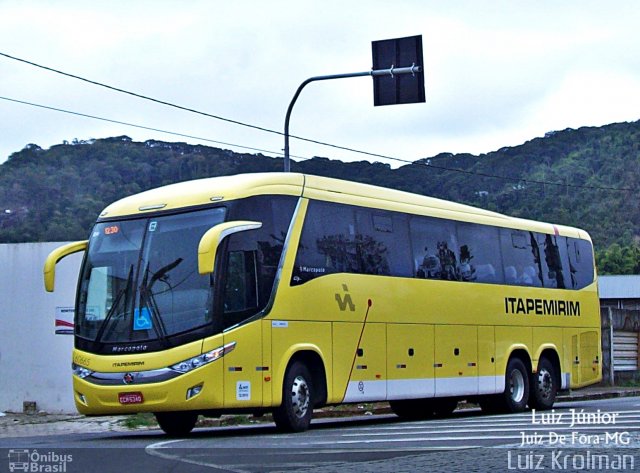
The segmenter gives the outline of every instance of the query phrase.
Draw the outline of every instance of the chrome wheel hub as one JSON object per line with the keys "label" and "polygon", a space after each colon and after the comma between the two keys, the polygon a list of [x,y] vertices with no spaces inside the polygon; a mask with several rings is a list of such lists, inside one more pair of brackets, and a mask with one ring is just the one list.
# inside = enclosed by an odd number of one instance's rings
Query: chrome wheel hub
{"label": "chrome wheel hub", "polygon": [[543,399],[547,399],[551,397],[553,389],[553,382],[552,377],[550,372],[546,370],[540,370],[537,375],[537,387],[538,391]]}
{"label": "chrome wheel hub", "polygon": [[293,411],[298,418],[301,418],[305,416],[309,407],[310,400],[309,397],[309,387],[306,381],[302,376],[297,376],[294,380],[292,387],[292,403]]}
{"label": "chrome wheel hub", "polygon": [[525,390],[525,383],[524,378],[521,372],[515,369],[511,374],[509,382],[509,386],[511,398],[514,402],[519,403],[523,401]]}

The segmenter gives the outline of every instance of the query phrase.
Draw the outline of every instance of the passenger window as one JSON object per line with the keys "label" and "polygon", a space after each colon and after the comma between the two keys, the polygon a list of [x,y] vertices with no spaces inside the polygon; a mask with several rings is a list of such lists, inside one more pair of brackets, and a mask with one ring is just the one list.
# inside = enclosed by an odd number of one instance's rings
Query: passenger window
{"label": "passenger window", "polygon": [[461,281],[470,281],[484,283],[504,283],[504,277],[499,245],[499,230],[495,227],[465,223],[458,223],[459,258],[458,269]]}
{"label": "passenger window", "polygon": [[411,238],[413,249],[413,263],[415,271],[415,277],[426,279],[461,280],[456,252],[459,247],[454,222],[442,219],[422,217],[411,218],[410,226]]}
{"label": "passenger window", "polygon": [[504,268],[504,279],[506,284],[527,286],[542,287],[543,281],[541,272],[540,249],[533,232],[502,228],[500,231],[500,239]]}
{"label": "passenger window", "polygon": [[592,283],[594,279],[593,256],[593,251],[591,243],[587,240],[567,238],[567,251],[569,259],[571,284],[573,288],[578,289],[583,288]]}
{"label": "passenger window", "polygon": [[324,275],[341,272],[350,273],[358,273],[360,268],[358,259],[356,227],[354,211],[351,207],[315,201],[309,202],[292,277],[292,285],[302,284],[313,279]]}
{"label": "passenger window", "polygon": [[358,248],[358,255],[361,273],[366,274],[389,275],[403,277],[412,277],[411,260],[409,244],[407,216],[397,213],[365,209],[358,209],[356,213]]}
{"label": "passenger window", "polygon": [[539,246],[542,250],[543,259],[541,258],[542,273],[545,287],[565,289],[566,288],[572,288],[571,276],[569,268],[569,263],[566,242],[566,238],[561,236],[546,234],[537,234]]}
{"label": "passenger window", "polygon": [[390,275],[404,277],[412,277],[407,220],[405,215],[398,213],[316,201],[311,201],[309,205],[296,258],[291,284],[298,285],[324,275],[335,273],[350,273],[376,275]]}

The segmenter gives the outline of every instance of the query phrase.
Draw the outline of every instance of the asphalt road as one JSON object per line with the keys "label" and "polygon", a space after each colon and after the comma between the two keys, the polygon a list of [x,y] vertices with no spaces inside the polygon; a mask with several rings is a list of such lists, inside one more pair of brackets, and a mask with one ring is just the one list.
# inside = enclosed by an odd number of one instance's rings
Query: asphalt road
{"label": "asphalt road", "polygon": [[92,472],[188,472],[205,471],[258,472],[374,472],[458,471],[463,472],[512,471],[602,471],[613,470],[640,471],[640,397],[559,403],[554,410],[542,413],[530,411],[515,415],[484,415],[478,410],[457,411],[450,418],[406,423],[391,415],[315,421],[308,432],[297,434],[280,434],[269,424],[236,427],[196,429],[189,438],[169,439],[157,431],[9,438],[0,438],[0,472],[9,470],[12,465],[16,471],[28,464],[29,471]]}

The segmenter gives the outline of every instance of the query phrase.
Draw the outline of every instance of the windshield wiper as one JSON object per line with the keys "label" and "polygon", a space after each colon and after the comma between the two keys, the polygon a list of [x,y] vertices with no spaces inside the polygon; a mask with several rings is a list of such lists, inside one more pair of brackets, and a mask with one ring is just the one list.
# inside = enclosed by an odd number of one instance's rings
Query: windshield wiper
{"label": "windshield wiper", "polygon": [[152,289],[154,284],[182,262],[184,258],[177,258],[176,260],[157,270],[149,280],[150,271],[149,267],[149,263],[147,263],[142,283],[140,286],[140,308],[147,307],[157,327],[156,332],[160,340],[166,345],[168,344],[167,333],[165,325],[157,305]]}
{"label": "windshield wiper", "polygon": [[[108,324],[115,313],[120,304],[120,302],[123,298],[129,291],[131,286],[133,273],[133,265],[130,265],[130,269],[127,278],[127,283],[125,287],[120,290],[116,296],[112,305],[106,315],[105,319],[102,324],[97,334],[95,340],[100,343]],[[124,297],[125,301],[128,297]]]}

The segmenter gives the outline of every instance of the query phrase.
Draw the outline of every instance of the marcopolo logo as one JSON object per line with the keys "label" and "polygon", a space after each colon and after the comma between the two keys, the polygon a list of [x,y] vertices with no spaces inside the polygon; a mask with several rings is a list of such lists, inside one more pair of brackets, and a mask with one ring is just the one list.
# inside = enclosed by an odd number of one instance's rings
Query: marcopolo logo
{"label": "marcopolo logo", "polygon": [[338,305],[340,311],[346,311],[347,307],[352,313],[356,308],[349,293],[349,290],[346,284],[342,284],[342,289],[345,294],[342,296],[338,293],[335,294],[335,299]]}
{"label": "marcopolo logo", "polygon": [[38,450],[20,449],[11,449],[8,451],[9,469],[10,472],[21,471],[26,472],[59,473],[63,473],[67,472],[67,464],[72,462],[72,454],[60,454],[52,451],[40,452]]}

